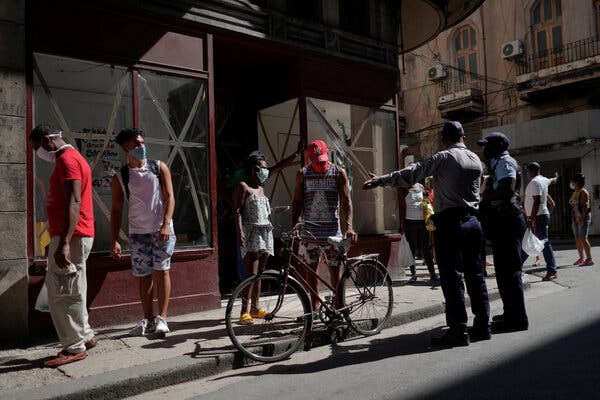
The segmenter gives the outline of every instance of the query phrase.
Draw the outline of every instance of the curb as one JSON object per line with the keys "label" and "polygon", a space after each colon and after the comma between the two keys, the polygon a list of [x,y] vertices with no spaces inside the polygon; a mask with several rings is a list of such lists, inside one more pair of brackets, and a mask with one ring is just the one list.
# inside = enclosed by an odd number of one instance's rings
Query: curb
{"label": "curb", "polygon": [[[234,351],[215,355],[192,357],[188,355],[175,357],[147,364],[115,370],[70,381],[53,384],[31,389],[18,389],[0,394],[0,398],[19,400],[56,399],[67,400],[83,399],[104,400],[120,399],[169,386],[187,382],[256,363],[251,360],[246,359],[239,353]],[[387,321],[386,328],[402,325],[444,313],[445,307],[443,303],[434,305],[394,315]],[[315,347],[331,343],[329,332],[325,331],[314,332],[323,338],[311,341]],[[489,301],[500,299],[499,291],[495,289],[489,293]],[[527,281],[523,283],[525,290],[531,287],[531,283]],[[466,299],[466,305],[470,307],[470,299]]]}

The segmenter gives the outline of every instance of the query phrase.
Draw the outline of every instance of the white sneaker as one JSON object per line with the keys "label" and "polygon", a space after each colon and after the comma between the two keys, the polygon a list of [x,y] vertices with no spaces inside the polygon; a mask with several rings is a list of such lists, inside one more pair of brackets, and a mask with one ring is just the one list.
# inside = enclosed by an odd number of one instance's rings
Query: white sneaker
{"label": "white sneaker", "polygon": [[153,324],[151,324],[149,320],[144,318],[138,322],[134,328],[129,331],[129,336],[144,336],[152,330],[153,326]]}
{"label": "white sneaker", "polygon": [[164,334],[170,331],[166,320],[160,316],[156,316],[154,320],[154,323],[155,327],[154,332],[157,334]]}

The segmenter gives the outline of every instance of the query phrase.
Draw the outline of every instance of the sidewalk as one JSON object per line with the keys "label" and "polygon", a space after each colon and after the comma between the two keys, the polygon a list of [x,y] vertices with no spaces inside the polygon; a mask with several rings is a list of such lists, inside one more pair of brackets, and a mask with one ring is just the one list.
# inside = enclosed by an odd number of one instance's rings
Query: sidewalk
{"label": "sidewalk", "polygon": [[[224,325],[224,308],[169,318],[169,325],[172,331],[164,339],[153,337],[129,337],[127,333],[131,326],[114,326],[98,330],[98,345],[88,352],[88,359],[55,369],[40,368],[43,361],[59,351],[58,343],[49,343],[35,347],[0,351],[0,398],[21,399],[56,398],[66,399],[73,398],[115,399],[215,374],[221,371],[240,367],[247,363],[232,347]],[[444,313],[443,295],[440,286],[431,286],[428,282],[428,274],[424,266],[418,265],[419,280],[417,284],[409,285],[404,281],[394,282],[394,311],[389,325],[394,326]],[[499,298],[496,282],[493,275],[486,280],[491,301]],[[558,265],[569,265],[574,251],[561,251],[557,253]],[[527,288],[531,282],[540,280],[539,276],[524,274]],[[531,259],[526,262],[526,267],[532,264]],[[488,267],[488,272],[493,272],[493,267]]]}

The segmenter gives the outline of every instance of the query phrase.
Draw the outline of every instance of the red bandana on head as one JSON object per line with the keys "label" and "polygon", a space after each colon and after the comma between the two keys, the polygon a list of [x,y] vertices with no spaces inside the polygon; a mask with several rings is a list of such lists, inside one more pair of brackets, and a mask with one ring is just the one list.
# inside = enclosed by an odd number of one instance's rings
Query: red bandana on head
{"label": "red bandana on head", "polygon": [[311,163],[311,166],[315,172],[320,173],[324,173],[329,167],[328,154],[328,150],[327,145],[322,140],[316,140],[308,144],[307,153]]}

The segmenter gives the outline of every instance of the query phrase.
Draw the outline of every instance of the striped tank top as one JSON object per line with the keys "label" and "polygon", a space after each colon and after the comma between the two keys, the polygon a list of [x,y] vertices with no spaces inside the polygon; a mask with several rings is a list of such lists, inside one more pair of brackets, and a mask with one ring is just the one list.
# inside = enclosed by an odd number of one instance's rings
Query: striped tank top
{"label": "striped tank top", "polygon": [[303,234],[303,238],[306,242],[321,245],[327,244],[327,238],[331,236],[341,236],[339,220],[339,168],[330,162],[328,169],[323,173],[316,173],[311,166],[307,166],[302,169],[304,184],[304,192],[303,213],[302,217],[304,224],[304,228],[310,232],[312,236],[307,233]]}

